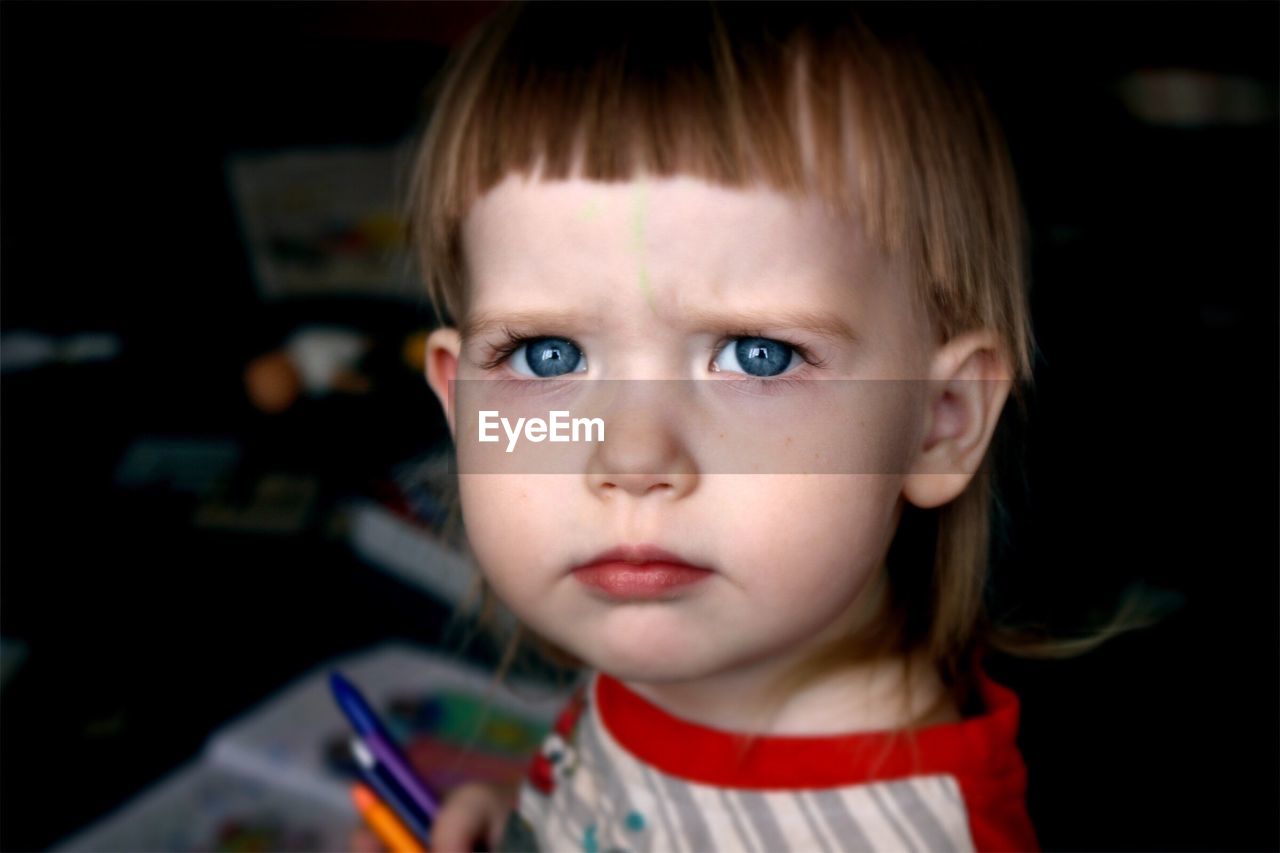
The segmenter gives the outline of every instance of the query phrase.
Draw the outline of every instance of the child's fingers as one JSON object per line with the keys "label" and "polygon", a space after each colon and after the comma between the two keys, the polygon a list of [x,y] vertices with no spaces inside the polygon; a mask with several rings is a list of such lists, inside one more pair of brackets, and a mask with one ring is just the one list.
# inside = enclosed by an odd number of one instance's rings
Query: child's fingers
{"label": "child's fingers", "polygon": [[469,853],[478,844],[489,847],[496,841],[511,804],[504,792],[491,786],[477,783],[467,783],[450,792],[437,815],[432,831],[432,853]]}

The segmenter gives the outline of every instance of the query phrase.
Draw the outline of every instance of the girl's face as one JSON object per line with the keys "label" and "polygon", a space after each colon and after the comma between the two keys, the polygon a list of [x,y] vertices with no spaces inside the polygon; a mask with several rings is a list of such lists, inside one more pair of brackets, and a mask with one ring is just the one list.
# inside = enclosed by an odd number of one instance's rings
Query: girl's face
{"label": "girl's face", "polygon": [[[802,473],[799,469],[763,472],[747,458],[735,469],[713,451],[724,434],[656,397],[607,422],[606,441],[579,446],[575,468],[554,473],[461,473],[463,511],[472,548],[491,586],[524,623],[596,668],[636,683],[663,683],[760,672],[848,629],[861,611],[860,596],[882,565],[900,513],[904,476],[923,435],[925,403],[914,382],[887,383],[895,393],[827,395],[821,408],[807,394],[835,387],[800,381],[780,395],[743,393],[718,410],[734,413],[738,437],[758,404],[773,448],[832,441],[877,462],[876,473]],[[927,324],[912,307],[906,278],[866,243],[859,227],[811,203],[763,189],[731,190],[688,177],[609,184],[575,179],[545,183],[511,176],[477,201],[462,226],[470,304],[460,346],[445,347],[445,378],[518,380],[522,382],[668,379],[760,383],[776,379],[911,380],[927,377],[932,353]],[[591,584],[579,568],[610,549],[652,546],[708,571],[687,585],[647,587],[654,566],[618,572],[608,590]],[[841,382],[848,389],[876,383]]]}

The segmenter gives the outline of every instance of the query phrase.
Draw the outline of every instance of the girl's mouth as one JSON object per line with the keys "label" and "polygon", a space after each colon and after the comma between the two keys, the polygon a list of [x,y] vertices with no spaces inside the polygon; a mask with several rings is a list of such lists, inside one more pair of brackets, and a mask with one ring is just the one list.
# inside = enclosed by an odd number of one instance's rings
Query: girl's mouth
{"label": "girl's mouth", "polygon": [[695,584],[708,578],[715,573],[710,569],[689,563],[675,554],[651,545],[615,547],[598,555],[590,561],[572,569],[572,574],[578,581],[611,598],[623,600],[668,598],[673,590]]}

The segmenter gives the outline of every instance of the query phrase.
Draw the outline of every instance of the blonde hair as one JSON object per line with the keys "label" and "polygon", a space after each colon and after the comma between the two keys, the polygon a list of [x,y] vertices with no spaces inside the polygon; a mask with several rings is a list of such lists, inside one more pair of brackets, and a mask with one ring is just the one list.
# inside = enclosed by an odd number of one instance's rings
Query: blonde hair
{"label": "blonde hair", "polygon": [[[410,227],[431,299],[444,323],[466,320],[467,292],[459,229],[472,203],[511,172],[557,179],[578,176],[601,181],[625,180],[641,172],[663,176],[687,174],[735,188],[762,181],[776,190],[819,197],[834,211],[855,214],[876,246],[907,263],[917,304],[926,308],[940,342],[973,329],[994,330],[1014,379],[1014,399],[1021,408],[1031,381],[1034,345],[1028,306],[1026,231],[1012,164],[1000,129],[977,83],[957,69],[941,70],[909,37],[869,25],[867,15],[839,3],[797,10],[788,4],[674,5],[628,17],[621,6],[572,5],[568,19],[553,6],[505,6],[477,30],[453,56],[434,91],[433,112],[416,161],[410,204]],[[935,511],[907,509],[889,561],[892,608],[880,637],[861,650],[923,648],[951,684],[962,678],[973,650],[989,633],[983,607],[993,486],[989,454],[962,496]],[[800,674],[800,681],[855,652],[848,642],[831,647]],[[932,553],[904,557],[905,528],[932,545]]]}

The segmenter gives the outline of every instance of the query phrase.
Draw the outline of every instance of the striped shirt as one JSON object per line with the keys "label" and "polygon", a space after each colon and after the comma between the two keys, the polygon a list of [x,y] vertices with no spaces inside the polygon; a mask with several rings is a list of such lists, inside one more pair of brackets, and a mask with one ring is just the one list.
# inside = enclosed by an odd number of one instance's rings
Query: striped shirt
{"label": "striped shirt", "polygon": [[760,736],[746,749],[742,735],[696,724],[669,714],[609,676],[594,672],[561,713],[532,764],[500,849],[519,851],[672,851],[734,850],[751,852],[877,850],[1030,850],[1038,845],[1024,806],[1026,772],[1015,742],[1019,710],[1017,696],[979,672],[979,688],[986,709],[977,717],[918,729],[914,734],[879,732],[829,736]]}

